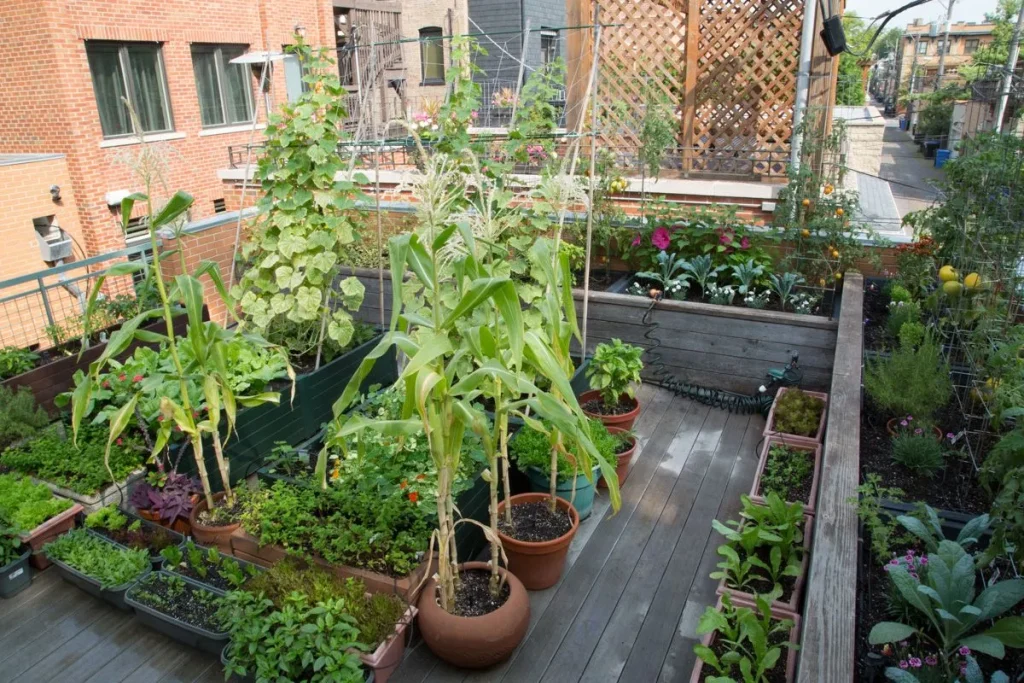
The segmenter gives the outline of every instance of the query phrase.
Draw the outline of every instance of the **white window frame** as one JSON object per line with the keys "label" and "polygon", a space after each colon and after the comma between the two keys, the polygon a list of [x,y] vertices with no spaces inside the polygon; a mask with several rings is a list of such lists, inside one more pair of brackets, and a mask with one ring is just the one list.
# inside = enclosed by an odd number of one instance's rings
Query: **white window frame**
{"label": "white window frame", "polygon": [[[133,45],[155,45],[157,58],[157,73],[162,95],[164,112],[168,127],[162,130],[141,131],[135,130],[135,118],[129,118],[133,130],[123,134],[109,135],[104,131],[104,139],[109,140],[132,138],[138,138],[140,134],[163,134],[175,132],[173,114],[167,82],[166,67],[164,60],[162,43],[153,43],[122,41],[88,40],[85,44],[87,54],[90,45],[116,47],[120,66],[122,83],[129,102],[134,107],[137,100],[130,78],[130,64],[128,48]],[[93,82],[94,99],[97,103],[97,115],[99,111],[99,100],[90,64],[90,78]]]}
{"label": "white window frame", "polygon": [[[214,130],[220,128],[251,124],[256,114],[256,109],[251,77],[247,74],[247,91],[250,113],[250,117],[244,121],[230,121],[228,115],[224,82],[227,64],[223,58],[223,48],[240,48],[243,53],[248,49],[248,45],[234,44],[220,44],[194,43],[190,49],[190,55],[194,62],[194,57],[196,50],[208,52],[212,52],[214,56],[217,92],[219,96],[222,119],[223,123],[206,125],[202,123],[202,117],[200,113],[200,122],[203,130]],[[197,99],[199,95],[198,81],[196,82]]]}

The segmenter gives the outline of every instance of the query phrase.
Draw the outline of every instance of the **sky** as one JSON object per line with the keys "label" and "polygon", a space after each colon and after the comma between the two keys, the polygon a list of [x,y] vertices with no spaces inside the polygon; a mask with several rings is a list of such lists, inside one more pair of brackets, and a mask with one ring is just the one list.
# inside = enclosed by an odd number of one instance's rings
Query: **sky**
{"label": "sky", "polygon": [[[916,18],[920,18],[926,22],[934,21],[944,21],[946,13],[946,0],[931,0],[927,3],[912,8],[893,18],[886,27],[896,26],[901,28],[912,22]],[[985,13],[994,11],[998,0],[954,0],[953,22],[984,21]],[[854,12],[860,17],[871,18],[905,4],[907,0],[847,0],[846,13]]]}

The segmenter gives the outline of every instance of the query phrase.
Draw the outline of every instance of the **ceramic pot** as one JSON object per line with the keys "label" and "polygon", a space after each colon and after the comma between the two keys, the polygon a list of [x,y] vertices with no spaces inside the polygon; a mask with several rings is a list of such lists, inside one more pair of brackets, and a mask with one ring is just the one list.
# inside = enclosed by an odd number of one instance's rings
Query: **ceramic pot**
{"label": "ceramic pot", "polygon": [[160,514],[144,509],[136,509],[137,515],[145,520],[159,525],[186,536],[191,535],[191,525],[188,519],[178,517],[170,524],[160,518]]}
{"label": "ceramic pot", "polygon": [[[629,412],[617,415],[606,415],[584,411],[587,416],[594,419],[598,419],[606,426],[610,428],[615,427],[626,430],[631,429],[640,412],[640,405],[637,399],[624,395],[620,398],[620,402],[630,402],[634,407]],[[601,396],[600,391],[592,389],[582,393],[578,397],[578,402],[582,405],[592,400],[601,400]]]}
{"label": "ceramic pot", "polygon": [[[204,496],[193,508],[189,519],[192,535],[198,544],[208,546],[213,545],[226,554],[231,554],[231,536],[240,526],[239,521],[221,526],[208,526],[198,522],[198,515],[207,508],[207,502]],[[218,501],[224,498],[225,492],[214,494],[214,500]]]}
{"label": "ceramic pot", "polygon": [[[595,466],[592,473],[592,480],[590,481],[582,474],[575,476],[575,483],[571,480],[559,481],[556,486],[558,497],[572,503],[579,515],[580,520],[587,519],[592,511],[595,493],[595,489],[592,481],[596,481],[600,476],[600,468]],[[530,482],[532,492],[541,493],[550,493],[550,475],[531,465],[526,472]]]}
{"label": "ceramic pot", "polygon": [[[436,580],[429,579],[419,599],[419,627],[424,640],[432,652],[446,662],[458,667],[476,669],[488,667],[505,660],[511,655],[525,635],[529,622],[530,609],[528,595],[522,583],[513,574],[499,567],[499,572],[505,577],[510,588],[510,593],[505,603],[495,611],[478,617],[465,617],[449,614],[438,604]],[[475,569],[490,571],[486,562],[468,562],[460,565],[460,570]]]}
{"label": "ceramic pot", "polygon": [[[631,440],[632,444],[629,449],[624,452],[617,455],[616,473],[618,478],[618,482],[620,487],[624,484],[628,475],[630,464],[636,450],[637,442],[634,436]],[[628,430],[618,427],[609,427],[608,430],[612,435],[626,433]],[[602,476],[598,484],[599,488],[608,488]]]}
{"label": "ceramic pot", "polygon": [[[579,515],[575,508],[566,500],[558,498],[556,504],[559,509],[568,512],[572,521],[571,529],[562,536],[553,540],[541,542],[519,541],[499,531],[499,536],[508,560],[508,568],[522,583],[529,590],[542,590],[557,583],[562,574],[570,544],[579,527]],[[541,501],[547,502],[551,499],[547,493],[527,493],[514,496],[510,499],[499,504],[499,517],[508,503],[513,505]]]}

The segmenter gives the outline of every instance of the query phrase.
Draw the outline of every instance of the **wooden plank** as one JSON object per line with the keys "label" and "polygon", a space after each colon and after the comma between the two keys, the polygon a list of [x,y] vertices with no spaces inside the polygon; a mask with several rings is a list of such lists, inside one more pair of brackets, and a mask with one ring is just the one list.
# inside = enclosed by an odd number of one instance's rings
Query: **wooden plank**
{"label": "wooden plank", "polygon": [[720,462],[734,457],[741,447],[751,421],[749,416],[733,414],[729,417],[717,448],[706,452],[706,458],[702,458],[704,471],[697,471],[696,462],[688,461],[679,477],[669,503],[665,508],[630,580],[583,674],[583,681],[597,681],[617,678],[623,668],[665,573],[678,571],[670,561],[680,541],[693,551],[694,545],[690,537],[684,534],[705,477],[714,475],[707,471],[713,457],[717,468]]}
{"label": "wooden plank", "polygon": [[154,652],[152,656],[130,674],[124,678],[122,683],[154,683],[161,680],[165,674],[176,669],[184,661],[195,655],[194,651],[190,651],[175,642],[165,641],[165,646]]}
{"label": "wooden plank", "polygon": [[656,681],[695,580],[699,582],[698,567],[705,555],[696,549],[705,548],[712,532],[711,521],[718,512],[724,494],[732,478],[731,474],[740,458],[736,450],[716,459],[701,486],[698,497],[682,531],[669,563],[671,570],[665,573],[660,583],[620,676],[622,681]]}
{"label": "wooden plank", "polygon": [[685,424],[685,429],[696,434],[703,423],[709,409],[703,406],[690,406],[688,401],[675,399],[669,413],[678,419],[664,419],[647,447],[653,456],[644,459],[634,467],[632,475],[642,481],[642,486],[623,492],[622,506],[617,516],[603,521],[601,529],[583,551],[580,558],[560,585],[543,622],[537,627],[529,640],[521,646],[503,681],[530,683],[540,680],[561,639],[571,624],[638,505],[655,475],[655,470],[664,458],[668,447],[680,430],[679,424]]}
{"label": "wooden plank", "polygon": [[12,653],[21,647],[25,647],[44,634],[51,628],[79,610],[90,608],[94,601],[89,595],[77,590],[67,590],[71,587],[58,580],[58,585],[44,595],[45,600],[28,603],[27,611],[16,616],[12,615],[4,618],[0,625],[5,631],[0,639],[0,656],[1,663],[6,653]]}
{"label": "wooden plank", "polygon": [[121,681],[130,675],[146,662],[160,654],[165,650],[171,648],[172,642],[165,636],[147,628],[138,628],[139,638],[132,646],[123,650],[97,670],[87,679],[84,683],[109,683]]}
{"label": "wooden plank", "polygon": [[43,598],[61,583],[55,572],[34,572],[33,579],[31,585],[16,596],[5,600],[0,600],[0,638],[24,620],[24,615],[29,612],[34,612],[38,607],[32,604]]}
{"label": "wooden plank", "polygon": [[[707,606],[711,606],[716,602],[715,590],[718,583],[709,577],[721,558],[716,551],[722,540],[720,536],[712,531],[708,538],[680,619],[657,680],[667,683],[686,679],[695,661],[693,647],[699,640],[696,629],[699,618]],[[736,517],[741,506],[740,496],[749,492],[759,459],[759,445],[764,425],[764,419],[755,415],[750,421],[738,452],[738,461],[733,470],[729,484],[721,500],[716,519],[723,522]]]}
{"label": "wooden plank", "polygon": [[[161,679],[154,678],[149,680],[154,681],[159,680],[159,683],[190,683],[203,674],[215,663],[215,657],[176,643],[176,648],[185,655],[176,661],[175,665],[166,669],[166,673]],[[215,665],[219,668],[219,662]],[[223,679],[223,671],[220,675]]]}
{"label": "wooden plank", "polygon": [[863,277],[856,272],[846,277],[841,312],[839,341],[829,404],[828,421],[815,518],[813,547],[806,593],[798,674],[798,683],[816,683],[820,681],[852,681],[855,673],[855,647],[858,532],[856,509],[846,501],[855,496],[859,478],[860,413],[861,403],[861,364],[863,348]]}
{"label": "wooden plank", "polygon": [[109,629],[116,621],[115,609],[91,599],[89,604],[83,606],[29,643],[23,643],[22,647],[3,660],[0,670],[0,682],[21,680],[22,675],[53,652],[82,633],[92,628],[100,628]]}
{"label": "wooden plank", "polygon": [[[714,457],[727,433],[727,423],[746,422],[747,416],[730,416],[723,411],[711,410],[697,435],[682,433],[672,442],[653,482],[646,492],[636,515],[631,520],[572,627],[563,639],[548,669],[547,677],[554,681],[577,681],[582,676],[591,657],[608,654],[605,648],[595,649],[606,631],[620,628],[619,620],[612,618],[619,605],[632,603],[634,607],[641,604],[635,596],[647,586],[653,594],[695,497]],[[741,428],[736,442],[743,438]],[[606,668],[601,675],[608,675]]]}
{"label": "wooden plank", "polygon": [[696,89],[698,65],[698,46],[700,11],[700,0],[688,0],[686,15],[684,91],[683,114],[681,136],[681,143],[684,149],[684,160],[683,173],[686,178],[691,169],[691,156],[694,145],[694,123],[696,108]]}
{"label": "wooden plank", "polygon": [[41,681],[60,680],[66,683],[77,683],[86,679],[123,651],[139,638],[139,630],[130,614],[110,609],[110,613],[51,653],[23,674],[24,680],[37,680]]}

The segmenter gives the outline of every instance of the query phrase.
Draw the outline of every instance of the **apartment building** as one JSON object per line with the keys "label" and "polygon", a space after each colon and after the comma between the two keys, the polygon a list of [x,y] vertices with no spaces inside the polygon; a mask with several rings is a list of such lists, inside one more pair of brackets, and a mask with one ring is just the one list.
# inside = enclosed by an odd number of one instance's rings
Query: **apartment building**
{"label": "apartment building", "polygon": [[935,88],[940,58],[945,53],[943,82],[948,83],[958,79],[958,68],[970,62],[974,53],[993,39],[994,24],[969,22],[951,24],[949,28],[948,47],[945,43],[946,39],[945,25],[937,23],[924,23],[918,18],[913,23],[907,26],[897,49],[895,75],[897,80],[896,93],[909,88],[912,73],[917,74],[913,89],[919,93],[922,89],[930,90]]}

